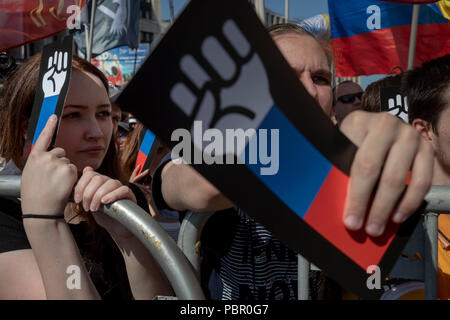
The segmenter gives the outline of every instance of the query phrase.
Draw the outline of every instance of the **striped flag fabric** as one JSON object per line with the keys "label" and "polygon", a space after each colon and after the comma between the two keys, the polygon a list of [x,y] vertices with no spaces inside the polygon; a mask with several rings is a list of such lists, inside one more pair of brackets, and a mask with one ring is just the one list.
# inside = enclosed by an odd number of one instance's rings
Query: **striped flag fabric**
{"label": "striped flag fabric", "polygon": [[52,36],[66,29],[74,20],[77,15],[85,4],[86,0],[10,0],[0,0],[0,51],[6,51],[28,43]]}
{"label": "striped flag fabric", "polygon": [[[332,44],[333,48],[336,72],[336,77],[380,74],[389,74],[392,69],[398,66],[405,70],[407,69],[409,45],[413,5],[381,1],[365,0],[328,0],[330,18]],[[414,66],[432,59],[450,53],[450,23],[446,9],[449,2],[439,1],[441,2],[421,6],[420,10]]]}
{"label": "striped flag fabric", "polygon": [[135,165],[135,169],[140,164],[140,168],[137,174],[139,174],[149,168],[158,148],[159,143],[154,133],[144,127],[143,127],[140,133],[140,145]]}
{"label": "striped flag fabric", "polygon": [[[140,2],[133,0],[98,0],[96,9],[92,47],[92,58],[108,50],[122,46],[128,46],[135,49],[139,48],[139,32],[140,10]],[[86,56],[86,28],[75,33],[74,38],[81,56]],[[83,10],[82,15],[84,20],[91,16],[92,1]],[[83,21],[89,24],[89,21]]]}
{"label": "striped flag fabric", "polygon": [[298,25],[312,34],[318,38],[325,40],[329,40],[331,36],[330,25],[330,19],[328,14],[319,14],[303,20],[298,23]]}
{"label": "striped flag fabric", "polygon": [[441,0],[429,5],[428,6],[433,9],[437,13],[440,15],[444,16],[446,19],[450,20],[450,1],[448,0]]}

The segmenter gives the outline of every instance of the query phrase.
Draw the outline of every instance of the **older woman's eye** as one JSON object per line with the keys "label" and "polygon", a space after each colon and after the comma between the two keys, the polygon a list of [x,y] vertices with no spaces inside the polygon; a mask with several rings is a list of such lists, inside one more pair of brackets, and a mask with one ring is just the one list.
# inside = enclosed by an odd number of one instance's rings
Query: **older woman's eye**
{"label": "older woman's eye", "polygon": [[323,76],[313,76],[312,79],[315,84],[324,85],[331,85],[331,80]]}

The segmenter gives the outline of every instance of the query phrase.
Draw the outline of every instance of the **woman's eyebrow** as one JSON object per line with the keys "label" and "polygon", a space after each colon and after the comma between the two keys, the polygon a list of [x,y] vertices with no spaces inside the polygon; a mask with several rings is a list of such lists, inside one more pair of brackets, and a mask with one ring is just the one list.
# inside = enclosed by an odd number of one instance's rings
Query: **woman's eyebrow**
{"label": "woman's eyebrow", "polygon": [[[72,105],[67,105],[63,108],[71,108],[82,109],[86,109],[89,107],[84,105],[80,105],[70,104]],[[107,107],[111,107],[111,104],[101,104],[97,106],[96,109]]]}
{"label": "woman's eyebrow", "polygon": [[68,108],[85,109],[86,109],[89,107],[82,105],[68,105],[64,106],[65,109]]}
{"label": "woman's eyebrow", "polygon": [[111,104],[107,103],[109,104],[103,104],[99,105],[96,107],[97,109],[101,108],[106,107],[110,108],[111,106]]}

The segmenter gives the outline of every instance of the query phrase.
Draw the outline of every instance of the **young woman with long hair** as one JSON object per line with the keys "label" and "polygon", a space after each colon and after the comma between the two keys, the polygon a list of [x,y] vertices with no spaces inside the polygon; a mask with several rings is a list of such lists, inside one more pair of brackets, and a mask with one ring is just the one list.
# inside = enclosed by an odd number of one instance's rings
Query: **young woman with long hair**
{"label": "young woman with long hair", "polygon": [[129,232],[117,222],[98,211],[101,205],[124,199],[137,200],[121,173],[113,131],[107,79],[99,70],[89,63],[77,57],[73,58],[70,84],[54,148],[47,150],[57,126],[56,116],[51,116],[29,155],[25,149],[26,131],[31,112],[37,85],[41,56],[37,54],[24,63],[6,82],[0,102],[0,139],[1,153],[8,161],[9,167],[17,166],[17,172],[22,174],[21,187],[21,199],[0,199],[0,299],[78,299],[119,298],[150,299],[159,294],[166,295],[171,294],[171,289],[159,267],[145,247]]}

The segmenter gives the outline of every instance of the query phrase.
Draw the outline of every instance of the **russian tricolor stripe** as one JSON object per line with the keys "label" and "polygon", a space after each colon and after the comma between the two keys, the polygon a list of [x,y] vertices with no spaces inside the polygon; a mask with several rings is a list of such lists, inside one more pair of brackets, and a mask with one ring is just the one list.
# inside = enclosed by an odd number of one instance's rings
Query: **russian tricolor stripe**
{"label": "russian tricolor stripe", "polygon": [[150,130],[143,128],[144,133],[140,146],[135,166],[136,167],[140,164],[140,168],[138,174],[147,169],[150,165],[154,155],[156,152],[158,144],[156,137]]}
{"label": "russian tricolor stripe", "polygon": [[[334,0],[329,2],[332,43],[334,52],[336,71],[336,76],[354,76],[376,74],[389,74],[393,68],[399,66],[405,70],[407,69],[409,44],[413,5],[364,0]],[[425,61],[450,53],[450,24],[442,10],[437,12],[438,4],[420,6],[420,10],[415,59],[414,65],[418,65]]]}

